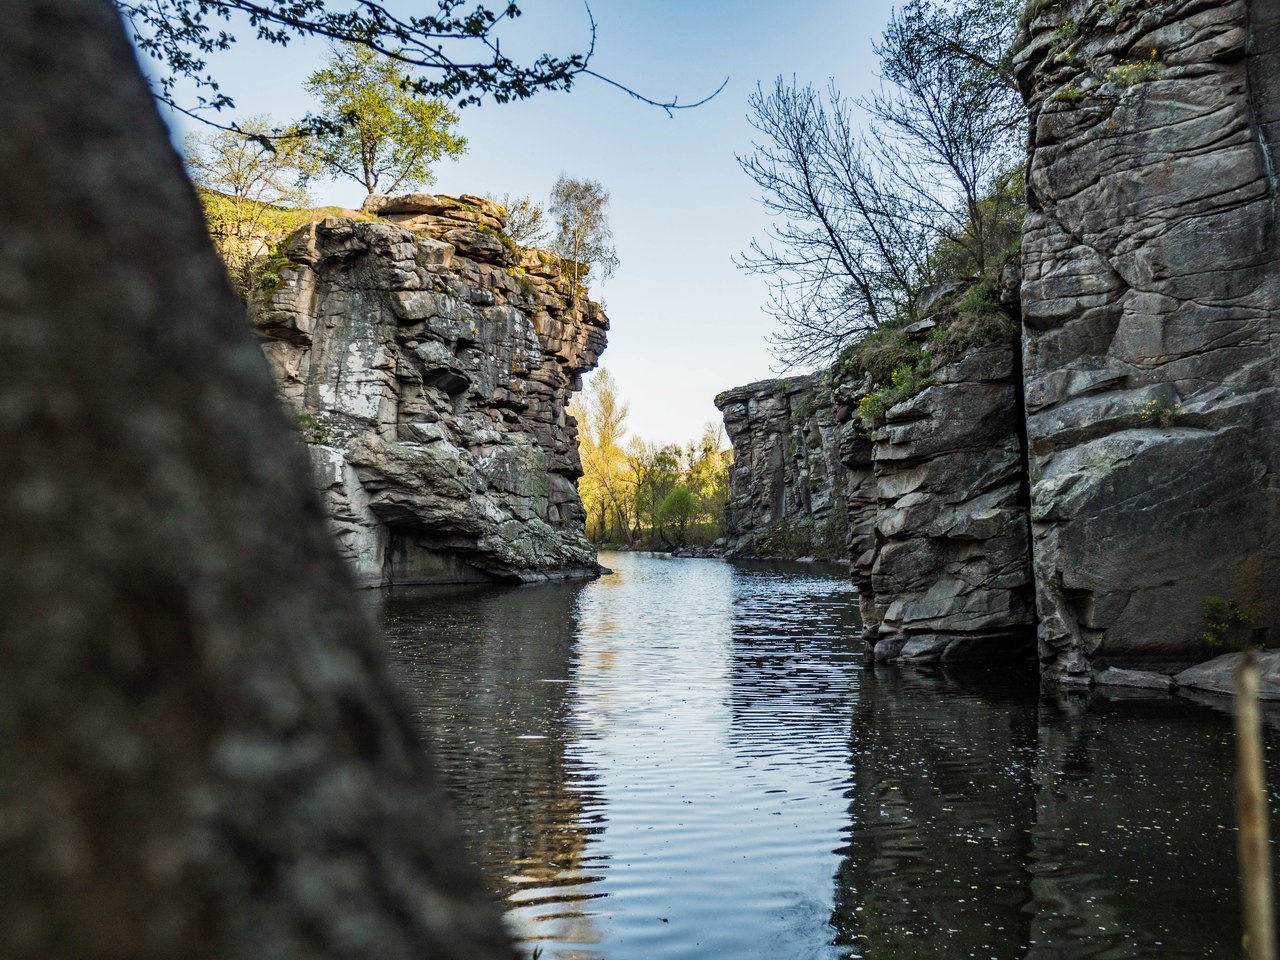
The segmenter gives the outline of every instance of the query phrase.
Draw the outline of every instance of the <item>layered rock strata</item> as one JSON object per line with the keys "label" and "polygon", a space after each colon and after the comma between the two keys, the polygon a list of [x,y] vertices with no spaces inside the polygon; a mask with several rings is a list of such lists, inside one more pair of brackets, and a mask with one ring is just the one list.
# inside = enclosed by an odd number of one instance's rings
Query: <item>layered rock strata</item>
{"label": "layered rock strata", "polygon": [[[890,407],[871,436],[869,464],[865,445],[845,440],[853,534],[851,577],[859,588],[865,634],[877,660],[943,661],[990,659],[1012,661],[1029,657],[1035,619],[1014,348],[1008,340],[976,348],[959,360],[935,368],[930,385],[910,399]],[[850,422],[855,437],[861,424]]]}
{"label": "layered rock strata", "polygon": [[1217,598],[1246,612],[1239,639],[1265,643],[1280,623],[1280,492],[1277,487],[1280,416],[1276,387],[1277,258],[1275,162],[1280,119],[1280,13],[1263,2],[1180,2],[1060,0],[1038,13],[1015,63],[1033,119],[1028,215],[1023,242],[1026,395],[1041,658],[1048,677],[1086,683],[1095,672],[1113,666],[1173,670],[1205,657],[1206,610]]}
{"label": "layered rock strata", "polygon": [[830,384],[823,374],[756,382],[720,393],[715,399],[735,452],[730,472],[730,497],[725,511],[729,556],[844,556],[847,533],[847,513],[839,448],[839,432]]}
{"label": "layered rock strata", "polygon": [[[854,398],[868,387],[840,382],[838,372],[750,384],[717,397],[735,453],[729,519],[732,553],[769,553],[838,518],[852,579],[857,586],[865,636],[878,660],[1024,659],[1030,652],[1034,611],[1015,348],[1011,339],[976,348],[959,360],[939,365],[923,392],[890,408],[872,434],[855,414]],[[937,324],[931,320],[920,323],[921,336]]]}
{"label": "layered rock strata", "polygon": [[565,408],[605,346],[608,321],[598,305],[587,300],[566,265],[553,254],[517,247],[504,237],[501,208],[479,197],[371,197],[365,208],[371,219],[332,217],[306,226],[284,242],[275,270],[280,283],[254,306],[253,320],[282,393],[310,446],[315,478],[342,552],[363,586],[490,579],[529,580],[596,575],[595,551],[584,538],[584,515],[574,482],[581,475],[576,426]]}

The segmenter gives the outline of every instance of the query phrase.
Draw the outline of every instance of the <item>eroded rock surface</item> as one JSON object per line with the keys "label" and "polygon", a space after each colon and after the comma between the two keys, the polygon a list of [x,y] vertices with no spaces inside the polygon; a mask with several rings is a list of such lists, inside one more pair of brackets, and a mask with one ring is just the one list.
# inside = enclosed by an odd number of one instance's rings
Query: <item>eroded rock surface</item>
{"label": "eroded rock surface", "polygon": [[724,415],[725,429],[734,447],[734,461],[730,471],[730,497],[726,511],[729,556],[843,556],[847,532],[847,514],[839,449],[839,431],[830,383],[822,373],[757,382],[720,393],[714,402]]}
{"label": "eroded rock surface", "polygon": [[1094,671],[1114,665],[1172,671],[1204,657],[1205,606],[1211,596],[1238,601],[1259,641],[1280,622],[1280,596],[1273,587],[1280,572],[1276,366],[1277,267],[1275,238],[1278,24],[1274,4],[1250,3],[1061,0],[1036,15],[1016,63],[1033,116],[1028,218],[1023,242],[1025,365],[1041,660],[1050,678],[1086,683]]}
{"label": "eroded rock surface", "polygon": [[[934,662],[973,659],[1016,661],[1029,655],[1034,610],[1014,352],[1011,342],[983,346],[933,372],[934,383],[910,399],[889,408],[883,424],[872,433],[871,460],[873,487],[860,495],[858,531],[863,539],[852,548],[854,578],[865,601],[862,615],[876,659]],[[851,477],[863,491],[866,482],[855,461]],[[874,520],[868,515],[874,489]]]}
{"label": "eroded rock surface", "polygon": [[371,197],[365,208],[385,219],[329,218],[305,227],[284,244],[279,286],[258,304],[253,317],[281,390],[310,446],[316,479],[342,551],[364,585],[500,578],[526,580],[596,575],[595,551],[584,538],[584,515],[574,482],[581,474],[575,424],[565,411],[572,393],[605,348],[608,319],[575,286],[556,255],[514,247],[501,232],[501,208],[480,198],[419,195]]}

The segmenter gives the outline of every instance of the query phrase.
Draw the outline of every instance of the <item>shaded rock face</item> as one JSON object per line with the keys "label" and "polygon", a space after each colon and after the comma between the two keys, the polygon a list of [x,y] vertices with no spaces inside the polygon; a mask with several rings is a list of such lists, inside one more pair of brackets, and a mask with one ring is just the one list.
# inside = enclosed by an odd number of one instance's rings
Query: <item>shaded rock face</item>
{"label": "shaded rock face", "polygon": [[839,449],[839,428],[829,382],[821,374],[757,382],[723,392],[714,400],[724,417],[726,431],[734,448],[734,461],[730,470],[730,497],[725,514],[730,556],[843,556],[847,532],[847,514]]}
{"label": "shaded rock face", "polygon": [[871,438],[869,470],[864,447],[847,442],[853,539],[851,574],[859,589],[866,634],[876,659],[927,662],[982,659],[1017,660],[1030,655],[1034,610],[1014,346],[1008,342],[979,347],[960,360],[935,369],[934,383],[915,396],[890,408]]}
{"label": "shaded rock face", "polygon": [[851,399],[867,388],[839,382],[834,374],[753,384],[723,393],[718,399],[735,452],[729,522],[734,553],[763,552],[779,540],[778,530],[839,518],[867,639],[877,659],[931,662],[976,659],[1025,660],[1032,647],[1034,608],[1016,354],[1012,341],[977,348],[962,359],[935,369],[932,386],[892,408],[869,439]]}
{"label": "shaded rock face", "polygon": [[1103,4],[1066,0],[1048,5],[1033,21],[1016,62],[1034,123],[1023,259],[1024,356],[1041,660],[1049,677],[1077,683],[1110,666],[1172,670],[1204,658],[1205,605],[1209,597],[1231,598],[1247,611],[1254,641],[1265,641],[1280,621],[1280,595],[1273,589],[1280,569],[1276,368],[1277,273],[1275,223],[1280,17],[1273,4],[1188,2]]}
{"label": "shaded rock face", "polygon": [[278,384],[310,447],[315,478],[340,547],[362,585],[502,579],[529,580],[596,575],[595,551],[584,538],[584,514],[574,483],[581,474],[575,421],[565,413],[569,398],[605,347],[608,322],[598,306],[577,294],[554,254],[516,248],[501,235],[501,208],[477,197],[371,197],[366,207],[384,220],[333,218],[311,224],[285,242],[279,285],[256,305],[253,318]]}

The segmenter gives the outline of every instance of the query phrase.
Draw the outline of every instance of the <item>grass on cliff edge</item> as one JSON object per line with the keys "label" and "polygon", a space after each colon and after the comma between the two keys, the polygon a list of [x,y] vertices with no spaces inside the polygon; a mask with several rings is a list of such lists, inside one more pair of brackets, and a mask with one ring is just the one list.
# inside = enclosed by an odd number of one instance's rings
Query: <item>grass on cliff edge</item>
{"label": "grass on cliff edge", "polygon": [[958,360],[976,348],[1012,338],[1017,332],[1017,321],[1000,302],[995,284],[984,278],[959,291],[938,305],[930,317],[938,324],[925,334],[906,332],[913,322],[911,317],[903,317],[886,323],[843,351],[836,361],[835,372],[839,380],[856,382],[869,378],[869,388],[859,402],[858,413],[865,430],[870,431],[881,424],[888,409],[912,397],[934,382],[932,374],[940,367]]}

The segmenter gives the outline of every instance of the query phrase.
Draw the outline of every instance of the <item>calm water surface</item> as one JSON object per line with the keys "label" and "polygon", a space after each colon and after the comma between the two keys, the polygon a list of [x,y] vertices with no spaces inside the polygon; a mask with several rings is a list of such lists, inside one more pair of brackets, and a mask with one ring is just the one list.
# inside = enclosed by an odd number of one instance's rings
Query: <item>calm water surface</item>
{"label": "calm water surface", "polygon": [[591,584],[441,588],[390,597],[382,610],[401,687],[422,723],[474,851],[524,951],[567,960],[693,960],[697,958],[1092,958],[1238,956],[1229,716],[1217,704],[1160,696],[1115,699],[1039,693],[1030,675],[875,668],[863,664],[853,591],[835,569],[614,554],[601,559],[618,572]]}

